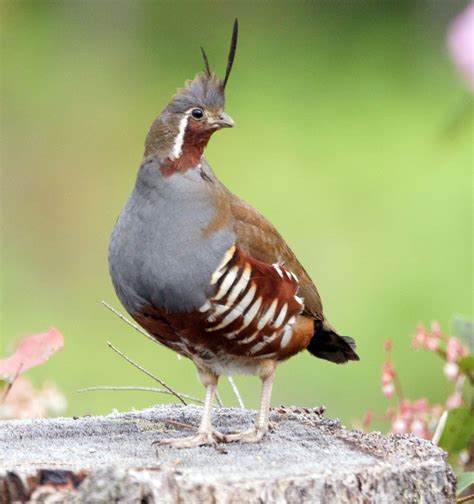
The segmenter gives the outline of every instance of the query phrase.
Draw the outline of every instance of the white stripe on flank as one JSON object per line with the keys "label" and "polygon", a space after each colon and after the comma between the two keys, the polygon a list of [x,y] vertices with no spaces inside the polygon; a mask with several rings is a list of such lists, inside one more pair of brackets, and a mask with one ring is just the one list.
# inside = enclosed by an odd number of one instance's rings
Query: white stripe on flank
{"label": "white stripe on flank", "polygon": [[232,289],[227,299],[226,304],[231,307],[235,301],[240,294],[244,291],[247,286],[250,279],[251,273],[251,267],[249,263],[246,263],[242,275],[236,284]]}
{"label": "white stripe on flank", "polygon": [[[207,319],[208,322],[212,323],[216,321],[218,317],[224,314],[228,311],[229,311],[229,307],[226,305],[218,304],[214,304],[213,306],[213,310],[212,312]],[[206,330],[210,331],[214,329],[213,328],[209,329]]]}
{"label": "white stripe on flank", "polygon": [[251,323],[256,316],[262,304],[262,297],[259,297],[251,306],[247,313],[246,313],[244,317],[245,321],[244,320],[244,325],[247,326]]}
{"label": "white stripe on flank", "polygon": [[216,331],[225,327],[235,321],[241,314],[238,310],[232,309],[230,311],[218,325],[214,327],[207,329],[208,332],[211,332]]}
{"label": "white stripe on flank", "polygon": [[256,292],[257,285],[253,282],[250,288],[246,294],[242,299],[236,306],[237,307],[235,308],[240,310],[242,314],[248,307],[253,300]]}
{"label": "white stripe on flank", "polygon": [[261,333],[259,332],[261,331],[257,330],[248,337],[241,340],[238,340],[237,343],[241,345],[244,345],[249,343],[256,339],[256,337]]}
{"label": "white stripe on flank", "polygon": [[174,144],[170,156],[169,154],[170,159],[175,160],[181,156],[184,138],[185,133],[189,116],[188,111],[181,119],[179,123],[178,132],[175,138]]}
{"label": "white stripe on flank", "polygon": [[203,313],[208,312],[211,307],[211,303],[210,305],[209,301],[206,301],[199,309],[200,312]]}
{"label": "white stripe on flank", "polygon": [[294,300],[295,298],[296,302],[302,306],[304,305],[304,300],[303,298],[296,295],[294,295]]}
{"label": "white stripe on flank", "polygon": [[280,277],[283,278],[283,274],[281,269],[279,265],[276,263],[275,263],[272,265],[273,267],[277,272]]}
{"label": "white stripe on flank", "polygon": [[277,328],[281,326],[282,325],[287,314],[288,306],[286,302],[281,309],[279,313],[277,318],[274,323],[274,327]]}
{"label": "white stripe on flank", "polygon": [[283,335],[280,344],[280,348],[284,348],[288,345],[291,340],[292,335],[293,333],[293,329],[291,325],[287,325],[283,333]]}
{"label": "white stripe on flank", "polygon": [[276,298],[275,298],[270,306],[263,316],[262,316],[258,322],[257,327],[260,330],[274,317],[276,309],[278,303],[278,299]]}
{"label": "white stripe on flank", "polygon": [[298,283],[299,283],[298,277],[291,271],[290,272],[294,280]]}
{"label": "white stripe on flank", "polygon": [[[219,300],[226,295],[229,290],[233,284],[239,272],[239,266],[235,266],[229,270],[226,274],[221,284],[217,294],[211,299],[215,301]],[[231,304],[225,303],[229,305]]]}
{"label": "white stripe on flank", "polygon": [[267,345],[273,342],[279,334],[280,333],[276,332],[271,335],[267,337],[264,337],[262,341],[254,345],[250,350],[250,354],[254,354],[261,350]]}
{"label": "white stripe on flank", "polygon": [[235,252],[236,248],[234,244],[226,251],[226,252],[221,262],[216,269],[212,275],[211,280],[211,285],[215,284],[222,276],[225,272],[225,267],[227,264],[232,258]]}

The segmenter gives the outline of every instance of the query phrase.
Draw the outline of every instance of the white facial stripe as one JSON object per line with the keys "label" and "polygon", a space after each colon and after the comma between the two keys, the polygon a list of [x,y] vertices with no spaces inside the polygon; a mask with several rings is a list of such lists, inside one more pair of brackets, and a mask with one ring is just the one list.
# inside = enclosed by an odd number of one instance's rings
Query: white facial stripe
{"label": "white facial stripe", "polygon": [[277,328],[281,326],[282,325],[287,314],[288,306],[286,302],[281,309],[279,313],[277,318],[274,323],[274,327]]}
{"label": "white facial stripe", "polygon": [[178,132],[176,136],[172,150],[171,149],[170,159],[174,160],[180,157],[182,150],[184,139],[184,137],[188,121],[189,115],[189,111],[188,110],[184,116],[181,119],[179,123]]}
{"label": "white facial stripe", "polygon": [[[234,282],[240,270],[238,266],[235,266],[229,270],[225,276],[222,282],[218,292],[212,299],[215,301],[219,300],[225,296]],[[231,303],[226,302],[227,306],[231,306]]]}
{"label": "white facial stripe", "polygon": [[262,316],[258,322],[257,327],[260,330],[274,317],[276,309],[278,303],[278,299],[276,298],[275,298],[270,306],[263,316]]}

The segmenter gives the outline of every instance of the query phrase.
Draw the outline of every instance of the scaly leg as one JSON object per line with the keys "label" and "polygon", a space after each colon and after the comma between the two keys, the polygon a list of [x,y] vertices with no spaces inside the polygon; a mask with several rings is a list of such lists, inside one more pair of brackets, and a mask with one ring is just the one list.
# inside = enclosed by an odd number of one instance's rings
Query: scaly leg
{"label": "scaly leg", "polygon": [[206,387],[206,391],[202,417],[198,431],[195,435],[189,437],[179,438],[170,438],[157,441],[157,444],[167,444],[179,448],[189,448],[209,444],[214,444],[223,440],[224,436],[218,432],[213,430],[211,422],[212,406],[218,382],[218,377],[208,370],[198,368],[198,374],[202,384]]}
{"label": "scaly leg", "polygon": [[259,413],[254,427],[246,431],[225,435],[224,442],[240,441],[245,442],[257,442],[261,440],[269,428],[269,412],[272,389],[275,373],[275,367],[274,363],[270,363],[270,365],[263,366],[260,376],[262,383],[260,406]]}

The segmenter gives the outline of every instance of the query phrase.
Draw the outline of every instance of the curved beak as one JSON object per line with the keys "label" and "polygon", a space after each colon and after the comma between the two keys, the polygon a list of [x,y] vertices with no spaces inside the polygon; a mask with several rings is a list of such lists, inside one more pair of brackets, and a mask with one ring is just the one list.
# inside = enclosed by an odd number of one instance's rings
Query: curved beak
{"label": "curved beak", "polygon": [[233,120],[229,115],[224,112],[222,112],[217,116],[210,121],[212,126],[216,128],[219,128],[234,127],[235,124]]}

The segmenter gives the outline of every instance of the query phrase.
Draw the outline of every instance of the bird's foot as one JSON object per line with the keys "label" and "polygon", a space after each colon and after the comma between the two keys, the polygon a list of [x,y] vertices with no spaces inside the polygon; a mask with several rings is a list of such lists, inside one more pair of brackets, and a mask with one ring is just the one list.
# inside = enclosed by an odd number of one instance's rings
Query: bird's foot
{"label": "bird's foot", "polygon": [[233,442],[237,441],[245,443],[252,443],[259,442],[263,438],[265,434],[268,430],[268,428],[259,428],[255,427],[244,431],[225,435],[223,442]]}
{"label": "bird's foot", "polygon": [[152,443],[154,445],[158,444],[163,445],[168,445],[172,446],[176,448],[190,448],[205,445],[214,445],[217,443],[224,442],[225,436],[219,432],[214,430],[206,431],[198,432],[192,436],[180,438],[167,438],[158,440]]}

